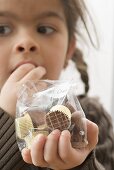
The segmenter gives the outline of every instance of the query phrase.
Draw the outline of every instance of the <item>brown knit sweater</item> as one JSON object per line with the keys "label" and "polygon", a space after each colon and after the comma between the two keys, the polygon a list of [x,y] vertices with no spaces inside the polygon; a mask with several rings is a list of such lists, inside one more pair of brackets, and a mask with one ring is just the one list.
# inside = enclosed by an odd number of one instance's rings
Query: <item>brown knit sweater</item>
{"label": "brown knit sweater", "polygon": [[[81,97],[83,98],[79,98],[80,102],[85,113],[87,118],[91,120],[96,123],[99,127],[99,141],[94,152],[91,152],[91,153],[83,164],[75,168],[72,169],[75,170],[114,170],[114,136],[111,121],[111,119],[107,112],[105,111],[101,104],[99,104],[98,99],[91,98],[87,97]],[[46,170],[46,168],[41,168],[26,164],[22,159],[21,154],[19,150],[16,142],[15,129],[14,119],[4,112],[4,110],[0,109],[0,170],[42,170]]]}

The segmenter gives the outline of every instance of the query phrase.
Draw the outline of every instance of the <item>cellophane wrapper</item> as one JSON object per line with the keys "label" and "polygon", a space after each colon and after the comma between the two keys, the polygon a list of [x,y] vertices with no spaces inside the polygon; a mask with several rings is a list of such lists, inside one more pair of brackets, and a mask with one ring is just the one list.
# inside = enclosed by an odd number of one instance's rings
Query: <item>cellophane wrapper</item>
{"label": "cellophane wrapper", "polygon": [[87,130],[86,119],[85,114],[81,106],[77,97],[77,89],[80,87],[77,87],[77,83],[73,81],[47,80],[39,80],[36,82],[32,81],[28,81],[24,84],[22,86],[20,89],[17,102],[16,109],[16,117],[15,122],[17,142],[20,150],[24,148],[31,148],[32,143],[34,139],[37,135],[41,133],[44,135],[48,136],[54,129],[58,129],[61,131],[65,130],[69,130],[69,131],[71,135],[71,141],[72,147],[77,148],[81,148],[86,146],[88,142],[87,139]]}

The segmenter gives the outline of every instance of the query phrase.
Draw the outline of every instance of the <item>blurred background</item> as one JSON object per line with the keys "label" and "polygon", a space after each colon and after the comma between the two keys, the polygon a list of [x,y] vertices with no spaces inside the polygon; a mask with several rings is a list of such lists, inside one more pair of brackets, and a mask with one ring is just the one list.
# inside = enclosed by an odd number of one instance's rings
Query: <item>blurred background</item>
{"label": "blurred background", "polygon": [[90,50],[89,52],[89,56],[88,60],[90,69],[91,83],[91,87],[90,94],[93,95],[95,94],[100,96],[101,101],[112,116],[114,121],[114,116],[113,112],[114,108],[114,1],[112,0],[87,0],[88,4],[89,10],[92,16],[95,23],[96,28],[98,33],[99,43],[100,41],[100,47],[99,51],[94,51],[94,49]]}
{"label": "blurred background", "polygon": [[[90,90],[89,95],[92,96],[98,96],[100,100],[100,101],[111,115],[114,121],[114,116],[113,112],[114,108],[114,61],[114,0],[86,0],[91,15],[96,28],[100,45],[100,46],[99,50],[94,49],[90,44],[89,40],[88,39],[87,46],[86,48],[83,42],[81,45],[82,49],[85,54],[86,58],[85,58],[89,66],[90,84]],[[74,73],[73,63],[70,62],[69,65],[68,69],[63,73],[65,78],[65,76],[66,76],[70,78],[72,74],[72,78],[77,80],[80,79],[78,73]],[[93,34],[94,34],[93,28],[90,23],[89,27],[89,31]],[[80,87],[79,89],[83,88],[80,81]],[[78,93],[81,93],[80,89]],[[83,32],[83,27],[82,30]]]}

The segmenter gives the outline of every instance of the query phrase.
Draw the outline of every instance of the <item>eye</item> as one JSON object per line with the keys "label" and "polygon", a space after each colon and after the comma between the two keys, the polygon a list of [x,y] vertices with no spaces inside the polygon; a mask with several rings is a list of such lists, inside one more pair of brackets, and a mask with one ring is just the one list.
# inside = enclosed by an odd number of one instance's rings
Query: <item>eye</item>
{"label": "eye", "polygon": [[37,28],[37,32],[43,34],[50,34],[54,32],[56,30],[54,28],[47,26],[41,26]]}
{"label": "eye", "polygon": [[9,35],[7,34],[11,33],[11,28],[9,26],[5,25],[0,25],[0,36]]}

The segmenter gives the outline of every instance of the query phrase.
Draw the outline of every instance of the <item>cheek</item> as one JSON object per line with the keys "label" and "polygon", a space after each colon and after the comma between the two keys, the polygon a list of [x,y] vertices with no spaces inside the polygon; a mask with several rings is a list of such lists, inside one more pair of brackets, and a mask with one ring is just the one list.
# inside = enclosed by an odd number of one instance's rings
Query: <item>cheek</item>
{"label": "cheek", "polygon": [[8,46],[8,42],[10,45],[10,43],[8,40],[7,42],[5,41],[2,42],[0,39],[0,66],[5,67],[5,66],[8,62],[8,55],[10,55],[10,52]]}
{"label": "cheek", "polygon": [[9,58],[10,53],[8,49],[7,48],[3,49],[5,48],[0,48],[0,71],[1,69],[7,71],[8,67],[9,60],[10,56]]}
{"label": "cheek", "polygon": [[1,69],[0,70],[0,90],[2,88],[9,76],[9,75],[5,70]]}
{"label": "cheek", "polygon": [[58,79],[61,72],[64,66],[65,60],[66,60],[67,48],[67,44],[64,42],[65,43],[59,42],[56,44],[53,43],[52,47],[48,46],[49,47],[45,49],[46,53],[42,56],[46,56],[44,58],[44,64],[45,62],[44,66],[46,67],[47,73],[46,78],[49,79]]}
{"label": "cheek", "polygon": [[1,64],[1,60],[0,62],[0,86],[1,88],[4,83],[5,83],[9,76],[8,70],[6,66],[5,66],[3,62]]}
{"label": "cheek", "polygon": [[62,70],[63,69],[66,56],[66,55],[63,54],[62,56],[61,54],[59,55],[58,56],[56,52],[51,58],[50,56],[50,59],[47,59],[47,63],[45,59],[45,65],[47,72],[46,78],[49,79],[58,79]]}
{"label": "cheek", "polygon": [[1,50],[0,55],[0,86],[1,88],[7,79],[8,79],[9,75],[9,66],[8,62],[9,62],[8,58],[8,54],[6,54],[7,50],[2,48],[0,48],[0,52]]}

